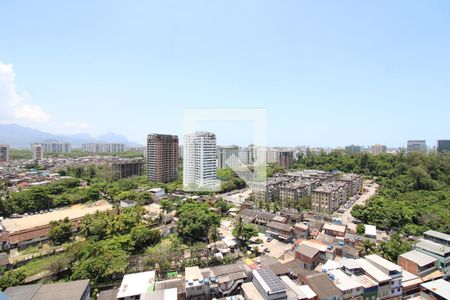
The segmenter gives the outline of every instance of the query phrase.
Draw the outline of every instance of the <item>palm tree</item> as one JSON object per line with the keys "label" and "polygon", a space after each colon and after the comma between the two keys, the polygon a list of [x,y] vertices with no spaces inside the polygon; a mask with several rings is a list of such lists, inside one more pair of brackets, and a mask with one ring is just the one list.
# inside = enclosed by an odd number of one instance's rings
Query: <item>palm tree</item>
{"label": "palm tree", "polygon": [[216,243],[219,238],[218,228],[215,226],[213,226],[209,228],[208,233],[208,239],[210,243],[213,243],[213,247],[214,253],[216,248]]}
{"label": "palm tree", "polygon": [[365,256],[371,254],[375,252],[376,246],[372,241],[368,240],[364,240],[362,244],[360,244],[358,252],[360,256],[364,257]]}
{"label": "palm tree", "polygon": [[235,226],[232,233],[238,240],[239,241],[241,241],[243,234],[243,229],[244,229],[243,225],[242,216],[239,215],[239,217]]}

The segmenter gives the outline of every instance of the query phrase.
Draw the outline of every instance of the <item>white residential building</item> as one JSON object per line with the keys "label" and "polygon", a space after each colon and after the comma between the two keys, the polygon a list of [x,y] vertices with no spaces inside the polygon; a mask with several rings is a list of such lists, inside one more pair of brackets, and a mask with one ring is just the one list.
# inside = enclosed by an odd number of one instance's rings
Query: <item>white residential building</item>
{"label": "white residential building", "polygon": [[69,143],[49,142],[43,142],[41,144],[43,148],[44,153],[67,153],[71,152],[71,144]]}
{"label": "white residential building", "polygon": [[36,143],[35,143],[31,145],[32,151],[32,159],[36,161],[38,161],[43,160],[44,156],[44,150],[42,144]]}
{"label": "white residential building", "polygon": [[81,146],[82,151],[86,152],[95,153],[113,153],[124,152],[125,150],[125,144],[117,143],[85,143],[87,144],[82,144],[82,148]]}
{"label": "white residential building", "polygon": [[216,175],[217,167],[216,163],[217,155],[216,137],[214,133],[206,132],[197,132],[195,133],[185,135],[184,148],[183,173],[183,184],[185,190],[215,190],[218,186]]}

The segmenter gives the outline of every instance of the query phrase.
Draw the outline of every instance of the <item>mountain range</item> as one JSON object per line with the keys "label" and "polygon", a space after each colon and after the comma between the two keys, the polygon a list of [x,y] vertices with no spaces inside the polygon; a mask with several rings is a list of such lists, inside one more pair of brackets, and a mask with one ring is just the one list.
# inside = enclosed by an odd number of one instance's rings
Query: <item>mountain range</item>
{"label": "mountain range", "polygon": [[71,143],[73,147],[78,147],[85,143],[122,143],[128,146],[139,146],[139,144],[130,141],[124,136],[110,132],[96,137],[91,136],[89,133],[82,133],[69,135],[55,134],[50,133],[26,127],[16,124],[0,124],[0,144],[7,144],[14,148],[29,148],[31,143],[51,141],[64,142]]}

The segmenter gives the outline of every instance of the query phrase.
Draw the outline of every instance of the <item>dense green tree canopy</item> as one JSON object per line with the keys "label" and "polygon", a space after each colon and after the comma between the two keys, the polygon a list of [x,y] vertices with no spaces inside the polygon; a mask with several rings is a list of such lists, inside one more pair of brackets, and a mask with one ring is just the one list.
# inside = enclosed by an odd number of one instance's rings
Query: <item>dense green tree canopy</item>
{"label": "dense green tree canopy", "polygon": [[380,192],[364,206],[355,206],[352,211],[352,215],[363,222],[376,225],[382,229],[391,230],[396,230],[409,235],[419,235],[426,230],[431,229],[449,233],[450,229],[450,154],[434,153],[388,154],[373,155],[365,153],[355,154],[349,154],[342,151],[336,151],[329,154],[324,153],[316,154],[310,153],[300,157],[296,164],[296,168],[315,168],[329,171],[334,170],[359,173],[375,178],[381,186]]}
{"label": "dense green tree canopy", "polygon": [[220,217],[215,213],[210,211],[209,207],[205,204],[198,202],[194,200],[188,200],[182,205],[177,209],[178,221],[177,226],[179,234],[182,238],[188,241],[203,241],[207,240],[208,236],[208,231],[211,226],[219,226],[220,222]]}
{"label": "dense green tree canopy", "polygon": [[68,218],[63,219],[65,220],[59,221],[54,221],[50,222],[50,226],[49,233],[48,235],[50,240],[55,244],[61,244],[66,242],[69,241],[72,235],[71,224]]}

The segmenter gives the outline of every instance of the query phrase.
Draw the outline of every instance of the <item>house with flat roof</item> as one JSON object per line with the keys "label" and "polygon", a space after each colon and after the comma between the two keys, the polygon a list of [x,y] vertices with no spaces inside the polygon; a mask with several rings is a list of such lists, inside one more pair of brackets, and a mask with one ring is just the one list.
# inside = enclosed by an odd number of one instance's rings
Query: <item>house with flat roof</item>
{"label": "house with flat roof", "polygon": [[371,279],[376,282],[378,286],[377,291],[377,299],[386,299],[390,298],[391,291],[390,288],[390,284],[391,278],[375,266],[362,258],[357,259],[342,259],[340,262],[342,266],[342,270],[348,275],[352,276],[353,275],[357,276],[366,275]]}
{"label": "house with flat roof", "polygon": [[245,264],[241,262],[239,262],[232,264],[222,265],[205,268],[200,270],[206,282],[209,286],[211,295],[216,298],[225,297],[233,295],[235,291],[239,289],[244,282],[250,277],[251,273],[251,269]]}
{"label": "house with flat roof", "polygon": [[375,239],[377,238],[377,235],[376,226],[372,225],[369,225],[365,224],[364,227],[365,227],[365,231],[364,236],[368,238]]}
{"label": "house with flat roof", "polygon": [[133,300],[140,299],[143,294],[154,291],[155,277],[155,271],[148,271],[146,272],[134,273],[125,275],[122,280],[119,290],[116,297],[119,300]]}
{"label": "house with flat roof", "polygon": [[252,282],[264,300],[282,300],[287,299],[287,290],[285,286],[279,277],[275,275],[275,274],[272,270],[268,268],[260,269],[252,271],[253,278]]}
{"label": "house with flat roof", "polygon": [[285,241],[290,241],[293,239],[294,233],[293,235],[294,230],[293,226],[287,224],[274,221],[270,221],[267,226],[266,232],[266,236],[267,235],[274,238]]}
{"label": "house with flat roof", "polygon": [[404,269],[418,276],[423,276],[430,273],[434,271],[438,268],[438,260],[434,257],[428,255],[422,252],[415,250],[413,250],[408,252],[401,254],[398,259],[398,264]]}
{"label": "house with flat roof", "polygon": [[345,273],[345,272],[339,269],[333,269],[328,271],[328,273],[330,278],[336,286],[342,293],[344,300],[351,299],[359,300],[363,300],[364,289],[361,283]]}
{"label": "house with flat roof", "polygon": [[419,251],[435,258],[439,261],[439,268],[443,270],[444,274],[444,279],[450,278],[450,247],[445,245],[441,244],[425,239],[421,239],[415,244],[415,249]]}
{"label": "house with flat roof", "polygon": [[450,235],[448,234],[432,230],[427,230],[429,231],[424,232],[424,238],[433,242],[447,246],[449,246],[450,248]]}
{"label": "house with flat roof", "polygon": [[306,223],[296,223],[294,226],[294,237],[297,239],[307,239],[309,236],[309,227],[308,223],[304,222]]}
{"label": "house with flat roof", "polygon": [[204,300],[209,299],[210,293],[209,286],[205,280],[198,266],[192,267],[185,267],[185,275],[186,297],[188,299],[193,299]]}
{"label": "house with flat roof", "polygon": [[64,282],[48,284],[37,284],[17,286],[7,288],[4,292],[8,298],[8,300],[79,300],[90,300],[90,289],[89,280],[78,280],[76,281]]}
{"label": "house with flat roof", "polygon": [[295,258],[302,262],[303,266],[304,269],[311,270],[315,269],[320,262],[320,253],[319,249],[310,246],[305,244],[301,244],[295,247]]}
{"label": "house with flat roof", "polygon": [[287,289],[291,291],[294,295],[294,299],[299,300],[307,300],[316,299],[317,294],[307,285],[298,285],[287,276],[281,276],[280,278],[283,282]]}
{"label": "house with flat roof", "polygon": [[390,287],[390,297],[392,298],[397,297],[401,297],[402,293],[402,271],[401,267],[375,254],[364,256],[367,261],[375,266],[391,278]]}
{"label": "house with flat roof", "polygon": [[330,223],[326,224],[325,224],[323,229],[325,234],[336,237],[344,237],[346,232],[347,226],[345,225]]}
{"label": "house with flat roof", "polygon": [[432,281],[421,284],[422,289],[422,293],[423,293],[428,296],[429,296],[429,299],[444,300],[450,300],[450,282],[441,279],[433,281]]}

